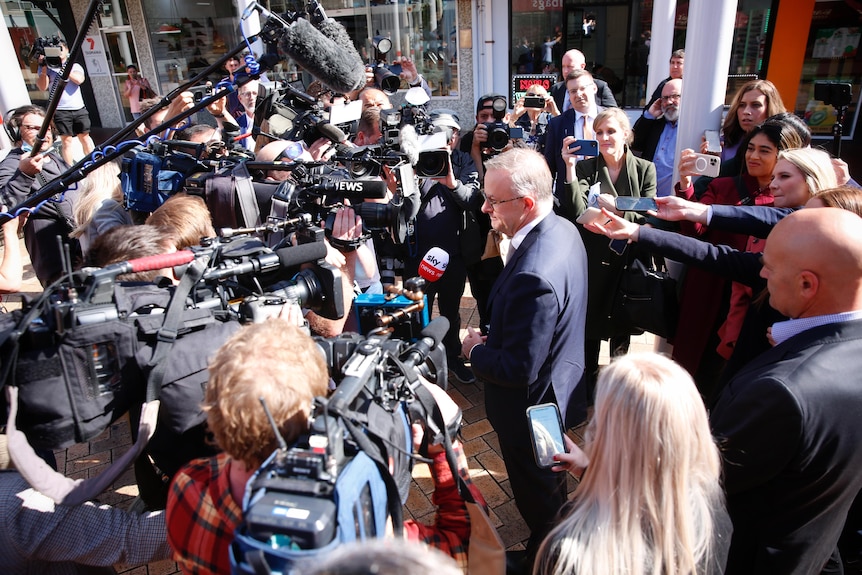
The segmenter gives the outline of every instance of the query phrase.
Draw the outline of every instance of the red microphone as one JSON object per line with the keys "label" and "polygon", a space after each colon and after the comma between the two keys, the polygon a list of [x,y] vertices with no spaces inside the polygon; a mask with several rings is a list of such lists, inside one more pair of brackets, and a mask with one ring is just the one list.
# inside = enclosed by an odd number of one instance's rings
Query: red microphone
{"label": "red microphone", "polygon": [[435,282],[444,274],[449,262],[449,254],[444,250],[438,247],[433,247],[426,253],[421,262],[418,269],[419,275],[428,282]]}
{"label": "red microphone", "polygon": [[237,142],[248,138],[252,136],[254,132],[247,132],[249,133],[242,134],[238,136],[232,138],[232,142]]}

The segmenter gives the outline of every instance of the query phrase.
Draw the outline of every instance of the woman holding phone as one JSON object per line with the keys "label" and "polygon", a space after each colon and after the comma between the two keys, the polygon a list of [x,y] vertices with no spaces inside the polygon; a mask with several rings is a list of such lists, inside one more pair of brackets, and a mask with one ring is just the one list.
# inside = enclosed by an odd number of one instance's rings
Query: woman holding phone
{"label": "woman holding phone", "polygon": [[[593,124],[593,132],[598,143],[599,155],[582,159],[581,146],[573,146],[575,139],[571,136],[564,138],[561,153],[567,165],[568,193],[560,198],[559,213],[574,222],[587,211],[587,207],[598,208],[604,207],[634,222],[643,223],[645,215],[635,212],[616,211],[614,200],[617,196],[644,197],[656,197],[656,174],[654,163],[635,157],[628,147],[634,137],[626,113],[618,108],[606,108],[598,114]],[[616,323],[610,315],[613,303],[627,259],[611,250],[607,241],[586,231],[578,224],[588,257],[588,304],[586,324],[585,367],[588,401],[592,400],[601,341],[609,338],[611,355],[627,352],[630,338],[629,326]]]}
{"label": "woman holding phone", "polygon": [[[726,359],[718,351],[722,336],[718,333],[728,313],[730,297],[730,283],[723,278],[703,269],[689,267],[680,288],[680,314],[675,337],[672,357],[691,373],[704,397],[711,397]],[[705,192],[697,201],[703,204],[772,206],[773,196],[770,186],[779,151],[800,148],[807,144],[800,133],[796,121],[783,116],[768,119],[748,132],[740,148],[745,160],[743,172],[738,176],[716,178],[710,182]],[[714,244],[728,245],[738,250],[745,250],[749,235],[708,228],[705,223],[682,222],[680,228],[684,234],[697,237]],[[684,153],[679,160],[680,182],[676,195],[689,200],[697,200],[690,178],[695,174],[692,160],[694,153]]]}
{"label": "woman holding phone", "polygon": [[620,356],[599,373],[594,415],[587,428],[583,452],[567,437],[568,452],[554,456],[563,468],[582,478],[571,502],[561,511],[562,519],[538,548],[534,575],[606,574],[644,575],[654,573],[716,574],[724,572],[732,529],[719,480],[721,468],[718,449],[710,433],[706,410],[689,374],[670,359],[653,353]]}

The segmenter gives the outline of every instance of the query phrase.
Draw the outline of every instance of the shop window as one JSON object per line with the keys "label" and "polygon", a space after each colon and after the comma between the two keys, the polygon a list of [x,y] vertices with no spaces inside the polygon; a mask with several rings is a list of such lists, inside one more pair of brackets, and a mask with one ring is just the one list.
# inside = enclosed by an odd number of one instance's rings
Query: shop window
{"label": "shop window", "polygon": [[[851,3],[843,1],[816,3],[806,48],[800,84],[794,107],[796,113],[804,116],[814,136],[832,137],[832,130],[837,118],[835,104],[848,103],[843,98],[849,84],[850,99],[843,122],[843,134],[845,138],[853,137],[859,111],[860,82],[862,78],[862,59],[860,55],[860,40],[862,36],[862,21]],[[837,101],[828,102],[818,98],[815,89],[815,82],[836,82],[845,85],[832,90],[832,97],[824,99]],[[792,102],[784,102],[789,106]]]}
{"label": "shop window", "polygon": [[41,91],[36,87],[37,59],[32,50],[36,40],[41,37],[58,35],[59,14],[52,5],[48,4],[38,8],[29,2],[1,2],[0,8],[16,54],[18,66],[24,79],[31,101],[35,104],[46,104],[48,97],[47,91]]}

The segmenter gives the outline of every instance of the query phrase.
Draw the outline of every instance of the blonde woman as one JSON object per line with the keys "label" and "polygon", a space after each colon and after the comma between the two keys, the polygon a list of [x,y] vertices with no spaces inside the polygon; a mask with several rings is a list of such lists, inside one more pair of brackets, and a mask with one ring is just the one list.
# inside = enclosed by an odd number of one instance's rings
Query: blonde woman
{"label": "blonde woman", "polygon": [[710,433],[706,410],[690,375],[672,360],[653,353],[622,355],[599,374],[594,416],[588,427],[583,452],[569,439],[569,453],[556,455],[562,467],[582,476],[580,484],[559,523],[540,546],[534,570],[534,575],[614,575],[722,573],[732,530],[719,483],[720,467],[719,453]]}

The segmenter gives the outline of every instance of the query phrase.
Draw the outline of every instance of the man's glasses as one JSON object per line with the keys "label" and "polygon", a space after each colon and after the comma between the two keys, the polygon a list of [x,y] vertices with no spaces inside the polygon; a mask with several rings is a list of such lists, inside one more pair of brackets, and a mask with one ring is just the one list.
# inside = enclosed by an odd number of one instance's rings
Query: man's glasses
{"label": "man's glasses", "polygon": [[494,200],[490,198],[485,194],[483,193],[483,197],[485,201],[493,208],[499,205],[518,200],[524,199],[524,196],[517,196],[509,199],[503,200]]}
{"label": "man's glasses", "polygon": [[32,131],[39,131],[42,127],[38,125],[21,125],[21,130]]}
{"label": "man's glasses", "polygon": [[665,96],[661,96],[661,99],[663,102],[680,101],[682,95],[678,94],[670,94],[672,95]]}

